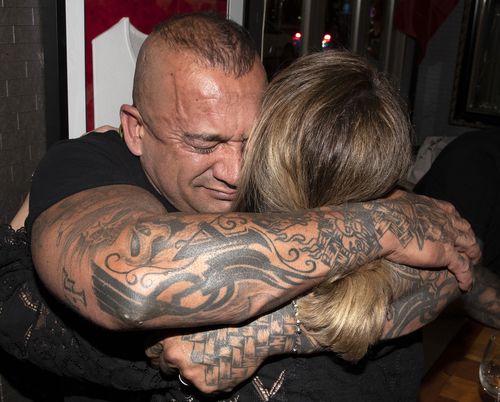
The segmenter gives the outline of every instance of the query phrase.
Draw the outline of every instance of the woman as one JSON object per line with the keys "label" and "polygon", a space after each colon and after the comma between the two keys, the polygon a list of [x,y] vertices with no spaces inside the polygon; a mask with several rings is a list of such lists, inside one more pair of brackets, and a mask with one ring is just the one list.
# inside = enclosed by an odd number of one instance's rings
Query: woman
{"label": "woman", "polygon": [[[410,124],[405,110],[390,83],[361,57],[347,52],[329,51],[303,57],[275,76],[265,93],[260,115],[247,143],[239,188],[239,196],[234,206],[236,210],[281,212],[372,199],[389,195],[406,175],[411,158]],[[446,304],[460,296],[456,280],[446,270],[434,271],[418,270],[380,260],[360,267],[355,273],[333,277],[296,302],[297,310],[288,312],[296,327],[297,341],[290,349],[291,355],[273,357],[257,368],[251,381],[243,384],[230,396],[226,395],[224,400],[328,401],[416,401],[423,367],[423,355],[419,332],[388,341],[379,341],[411,332],[433,320]],[[178,367],[183,379],[202,386],[206,378],[217,378],[210,369],[218,364],[199,362],[195,346],[196,338],[214,340],[212,344],[225,349],[225,356],[236,356],[238,363],[242,360],[238,345],[233,349],[230,336],[216,330],[162,341],[163,354],[156,358],[160,365]],[[345,258],[350,258],[366,244],[353,219],[349,227],[331,222],[331,227],[320,227],[318,237],[313,244],[303,243],[302,248],[326,260],[334,249],[349,249]],[[477,277],[474,289],[465,303],[478,302],[480,294],[486,295],[488,285]],[[302,341],[308,346],[318,339],[323,346],[322,352],[312,356],[296,355],[294,351],[304,352]],[[390,330],[390,324],[396,311],[404,316],[404,325]],[[352,238],[351,242],[338,248],[333,236],[338,231],[344,231],[342,238]],[[185,349],[193,364],[179,357]],[[300,230],[296,229],[293,241],[300,241]],[[293,261],[296,256],[292,253],[281,258]],[[301,321],[293,321],[294,312]],[[307,343],[312,333],[314,340]],[[337,353],[325,352],[326,348]]]}
{"label": "woman", "polygon": [[[410,124],[401,102],[388,81],[359,56],[347,52],[329,51],[304,57],[273,79],[263,101],[261,116],[248,142],[240,189],[240,197],[236,205],[237,210],[280,211],[308,209],[329,205],[380,198],[390,193],[405,176],[411,160]],[[347,360],[356,361],[364,356],[369,346],[381,338],[388,307],[393,296],[391,281],[392,264],[383,259],[366,265],[344,278],[335,276],[298,301],[300,318],[305,326],[322,345],[329,347]]]}

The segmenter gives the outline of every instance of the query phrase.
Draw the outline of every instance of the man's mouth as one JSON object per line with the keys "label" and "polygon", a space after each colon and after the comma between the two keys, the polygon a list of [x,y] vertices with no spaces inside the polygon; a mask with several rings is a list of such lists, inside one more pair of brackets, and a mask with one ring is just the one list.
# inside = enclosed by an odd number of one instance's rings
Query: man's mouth
{"label": "man's mouth", "polygon": [[238,192],[235,190],[223,190],[207,188],[205,189],[210,193],[211,197],[219,200],[226,201],[234,201]]}

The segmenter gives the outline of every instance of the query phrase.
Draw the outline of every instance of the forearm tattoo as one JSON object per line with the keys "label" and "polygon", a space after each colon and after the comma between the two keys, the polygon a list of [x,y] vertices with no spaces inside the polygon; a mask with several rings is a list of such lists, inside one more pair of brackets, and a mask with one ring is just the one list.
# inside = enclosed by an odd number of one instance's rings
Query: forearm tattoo
{"label": "forearm tattoo", "polygon": [[[293,308],[290,304],[280,309],[243,326],[226,328],[191,334],[182,335],[182,341],[191,344],[190,361],[195,364],[204,366],[205,384],[211,386],[217,386],[223,382],[239,383],[252,375],[268,356],[290,354],[296,341],[296,321]],[[313,353],[322,349],[304,333],[299,338],[301,353]]]}
{"label": "forearm tattoo", "polygon": [[443,214],[442,210],[436,207],[435,201],[415,195],[407,192],[404,197],[410,203],[400,204],[397,199],[389,200],[377,200],[373,202],[364,204],[366,209],[372,211],[374,217],[374,221],[380,236],[386,232],[392,233],[402,246],[407,246],[410,242],[415,241],[419,250],[423,250],[424,242],[428,240],[436,242],[448,243],[453,242],[449,235],[447,228],[449,227],[449,215]]}
{"label": "forearm tattoo", "polygon": [[108,186],[74,195],[57,204],[37,219],[33,229],[33,238],[43,240],[35,243],[34,249],[43,247],[44,233],[56,233],[49,264],[65,268],[60,270],[61,284],[57,285],[67,301],[81,311],[88,309],[91,301],[102,311],[125,323],[141,325],[144,321],[162,319],[161,324],[176,327],[240,322],[274,308],[318,283],[333,270],[339,276],[379,256],[381,249],[380,238],[387,232],[394,234],[403,245],[415,237],[419,243],[423,241],[426,231],[422,226],[407,224],[414,218],[402,209],[387,210],[387,203],[358,203],[336,208],[290,214],[238,214],[191,216],[167,213],[151,195],[130,186]]}
{"label": "forearm tattoo", "polygon": [[458,302],[469,317],[495,328],[500,328],[500,278],[484,267],[474,267],[474,285],[471,291],[463,294],[458,288],[455,277],[446,270],[431,271],[419,270],[408,267],[400,266],[394,270],[393,282],[395,293],[395,299],[389,309],[387,317],[390,329],[384,334],[384,338],[392,338],[406,334],[431,322],[448,306],[454,302]]}
{"label": "forearm tattoo", "polygon": [[500,330],[500,276],[496,274],[484,267],[478,266],[475,270],[475,279],[473,288],[470,292],[462,296],[460,302],[470,317],[482,323]]}
{"label": "forearm tattoo", "polygon": [[84,289],[79,291],[75,289],[75,281],[70,278],[68,273],[63,267],[63,271],[65,296],[69,303],[73,305],[77,305],[80,303],[86,307],[87,303]]}
{"label": "forearm tattoo", "polygon": [[430,271],[424,271],[400,265],[394,268],[393,278],[394,300],[388,311],[387,319],[391,324],[390,329],[384,334],[384,338],[394,338],[411,332],[433,321],[451,301],[455,300],[460,294],[455,277],[446,270]]}

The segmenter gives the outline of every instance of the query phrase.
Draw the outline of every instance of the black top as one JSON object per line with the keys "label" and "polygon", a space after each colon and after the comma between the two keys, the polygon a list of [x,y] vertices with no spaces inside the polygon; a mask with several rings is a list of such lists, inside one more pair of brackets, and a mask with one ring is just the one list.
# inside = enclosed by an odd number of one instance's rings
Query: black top
{"label": "black top", "polygon": [[[0,280],[5,291],[0,294],[0,346],[16,357],[33,362],[38,366],[55,374],[123,390],[153,390],[153,393],[120,395],[120,401],[132,400],[181,401],[189,394],[200,400],[263,401],[272,396],[269,400],[293,402],[316,401],[416,401],[422,370],[422,353],[419,333],[380,345],[372,350],[364,360],[356,365],[347,364],[330,353],[315,356],[272,358],[257,373],[256,378],[250,379],[231,394],[210,398],[196,394],[195,390],[180,386],[176,378],[172,381],[162,378],[158,371],[148,366],[143,356],[143,333],[115,333],[98,328],[57,303],[38,285],[30,259],[15,260],[0,256]],[[93,133],[79,139],[66,141],[52,147],[39,166],[34,176],[30,202],[29,229],[38,215],[58,201],[79,191],[103,185],[120,184],[136,185],[149,191],[161,200],[169,211],[176,210],[154,190],[144,174],[138,158],[132,155],[116,132],[103,133]],[[94,387],[89,390],[103,400],[111,400],[116,391]],[[44,316],[43,325],[33,326],[40,316]],[[27,291],[31,301],[28,306],[24,301]],[[80,393],[72,388],[67,393]]]}
{"label": "black top", "polygon": [[71,195],[87,189],[116,184],[128,184],[140,187],[155,195],[164,205],[168,212],[178,212],[175,208],[153,188],[142,169],[139,158],[133,155],[128,149],[118,133],[114,131],[103,133],[90,133],[80,138],[62,141],[52,146],[40,163],[33,176],[30,197],[29,215],[26,224],[29,233],[35,219],[45,210],[57,202]]}

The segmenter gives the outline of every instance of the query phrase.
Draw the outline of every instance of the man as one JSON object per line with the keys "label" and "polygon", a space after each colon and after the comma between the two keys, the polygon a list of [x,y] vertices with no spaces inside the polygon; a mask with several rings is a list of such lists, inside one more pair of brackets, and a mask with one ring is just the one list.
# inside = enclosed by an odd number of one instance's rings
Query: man
{"label": "man", "polygon": [[[407,196],[396,199],[286,215],[214,214],[229,211],[236,189],[242,149],[259,107],[260,97],[265,86],[265,74],[246,33],[235,24],[212,17],[197,15],[173,20],[148,38],[139,55],[134,86],[134,105],[121,107],[125,146],[116,133],[89,136],[54,147],[38,168],[33,181],[28,228],[31,233],[33,257],[39,276],[59,299],[88,319],[108,329],[176,329],[240,323],[277,307],[321,281],[332,269],[343,272],[381,255],[398,262],[424,266],[447,266],[457,274],[464,289],[470,286],[469,259],[480,256],[469,227],[455,215],[448,216],[434,201],[422,198],[411,200]],[[231,388],[253,373],[267,355],[290,352],[297,345],[305,351],[314,349],[308,343],[314,341],[305,334],[299,336],[292,306],[288,305],[257,320],[260,328],[269,328],[260,354],[234,371],[224,360],[214,359],[199,388],[205,391]],[[337,237],[321,247],[321,253],[309,254],[303,245],[315,241],[319,228],[327,226]],[[169,214],[179,210],[190,213],[211,212],[203,215]],[[200,36],[202,31],[204,40],[193,45],[191,38]],[[398,322],[405,330],[408,322]]]}

